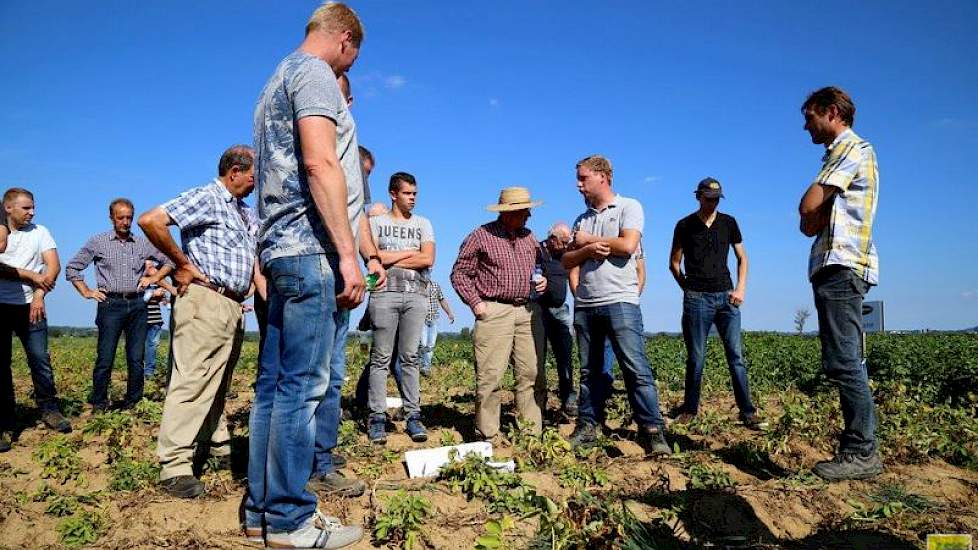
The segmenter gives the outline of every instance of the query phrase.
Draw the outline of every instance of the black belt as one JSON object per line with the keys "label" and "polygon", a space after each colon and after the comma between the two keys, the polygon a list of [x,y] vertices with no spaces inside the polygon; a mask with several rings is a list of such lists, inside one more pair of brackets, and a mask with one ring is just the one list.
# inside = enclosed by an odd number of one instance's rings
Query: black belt
{"label": "black belt", "polygon": [[243,302],[246,298],[246,296],[240,293],[231,290],[226,287],[221,287],[208,282],[197,280],[193,280],[192,283],[207,288],[220,294],[239,303]]}
{"label": "black belt", "polygon": [[135,292],[107,292],[105,293],[108,298],[128,299],[132,299],[141,298],[142,293],[137,291]]}
{"label": "black belt", "polygon": [[523,306],[529,303],[529,298],[504,299],[494,298],[487,301],[489,301],[515,306]]}

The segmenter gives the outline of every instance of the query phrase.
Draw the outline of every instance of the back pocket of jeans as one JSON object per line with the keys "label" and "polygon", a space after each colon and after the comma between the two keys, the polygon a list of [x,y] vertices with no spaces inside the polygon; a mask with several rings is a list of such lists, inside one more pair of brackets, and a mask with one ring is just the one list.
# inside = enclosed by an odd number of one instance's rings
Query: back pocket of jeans
{"label": "back pocket of jeans", "polygon": [[274,283],[276,291],[280,294],[286,297],[298,297],[301,293],[301,285],[302,281],[301,277],[291,274],[282,274],[274,277]]}

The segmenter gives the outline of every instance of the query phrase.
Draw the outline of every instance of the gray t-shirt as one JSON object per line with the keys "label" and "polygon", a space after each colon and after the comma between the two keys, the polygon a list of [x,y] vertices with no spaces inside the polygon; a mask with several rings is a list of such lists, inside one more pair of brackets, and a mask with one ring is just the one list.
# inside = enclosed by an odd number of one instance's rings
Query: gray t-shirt
{"label": "gray t-shirt", "polygon": [[[589,259],[580,265],[579,282],[574,307],[595,307],[622,302],[639,305],[638,280],[636,254],[628,257],[610,256],[603,260]],[[576,219],[573,225],[574,231],[581,230],[599,237],[619,237],[624,229],[632,229],[642,233],[644,226],[644,215],[642,206],[637,200],[616,195],[612,203],[600,211],[590,208]]]}
{"label": "gray t-shirt", "polygon": [[336,153],[346,180],[348,218],[356,238],[363,207],[363,185],[355,123],[340,91],[333,71],[323,60],[297,50],[285,58],[279,65],[261,93],[254,115],[254,145],[256,153],[257,207],[261,223],[258,244],[260,262],[263,266],[273,258],[335,252],[335,246],[325,228],[311,196],[304,168],[298,132],[298,120],[310,116],[324,116],[336,123]]}
{"label": "gray t-shirt", "polygon": [[[432,225],[428,219],[415,213],[407,220],[395,220],[389,213],[372,217],[369,220],[372,235],[379,249],[387,251],[420,250],[422,243],[435,241]],[[384,291],[428,293],[429,269],[417,270],[403,268],[394,266],[387,270],[387,283]]]}

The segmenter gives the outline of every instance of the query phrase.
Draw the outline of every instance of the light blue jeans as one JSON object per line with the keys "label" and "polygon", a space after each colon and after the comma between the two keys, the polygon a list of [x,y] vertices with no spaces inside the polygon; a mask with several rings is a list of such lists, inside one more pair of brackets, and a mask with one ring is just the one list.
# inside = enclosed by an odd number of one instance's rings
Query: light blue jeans
{"label": "light blue jeans", "polygon": [[163,324],[150,324],[147,328],[144,358],[144,379],[152,378],[155,374],[158,346],[160,341]]}
{"label": "light blue jeans", "polygon": [[422,330],[421,341],[419,349],[420,363],[420,371],[426,375],[430,373],[432,366],[433,355],[438,335],[437,319],[430,321],[426,321]]}
{"label": "light blue jeans", "polygon": [[250,434],[248,476],[248,489],[245,501],[246,524],[260,526],[263,518],[268,532],[290,532],[301,526],[316,511],[317,497],[305,489],[312,473],[317,426],[317,409],[324,399],[329,386],[336,328],[336,256],[306,255],[272,259],[263,268],[268,282],[269,310],[268,331],[261,359],[249,425]]}

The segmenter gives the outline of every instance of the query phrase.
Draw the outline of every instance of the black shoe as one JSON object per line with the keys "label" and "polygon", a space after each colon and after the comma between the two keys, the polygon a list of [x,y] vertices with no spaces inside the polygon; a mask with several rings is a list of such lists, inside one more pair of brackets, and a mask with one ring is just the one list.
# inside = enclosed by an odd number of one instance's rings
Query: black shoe
{"label": "black shoe", "polygon": [[108,403],[104,403],[102,404],[93,404],[92,406],[91,413],[94,417],[94,415],[102,414],[108,412],[110,408]]}
{"label": "black shoe", "polygon": [[672,451],[665,439],[664,434],[664,428],[652,425],[639,427],[639,442],[642,447],[646,449],[648,455],[671,455]]}
{"label": "black shoe", "polygon": [[61,433],[68,433],[72,432],[72,428],[70,422],[64,417],[60,411],[56,410],[50,410],[43,413],[41,419],[46,426],[51,429]]}
{"label": "black shoe", "polygon": [[687,408],[684,403],[680,405],[669,410],[666,416],[671,419],[677,419],[682,416],[694,416],[698,413]]}
{"label": "black shoe", "polygon": [[172,496],[182,498],[194,498],[200,495],[204,492],[204,486],[198,479],[191,475],[181,475],[161,481],[160,485],[163,490]]}
{"label": "black shoe", "polygon": [[566,418],[577,418],[578,412],[577,397],[570,397],[562,404],[561,411]]}
{"label": "black shoe", "polygon": [[588,448],[594,446],[598,440],[598,428],[594,423],[587,421],[579,421],[569,439],[570,444],[575,448]]}
{"label": "black shoe", "polygon": [[876,451],[868,455],[861,455],[851,452],[840,452],[830,461],[820,462],[812,469],[813,473],[830,482],[846,480],[859,480],[872,478],[883,472],[883,466]]}
{"label": "black shoe", "polygon": [[6,452],[11,450],[12,446],[12,438],[10,432],[0,432],[0,452]]}
{"label": "black shoe", "polygon": [[331,455],[332,464],[334,468],[342,468],[346,466],[348,462],[347,458],[343,455],[339,453],[333,452]]}
{"label": "black shoe", "polygon": [[364,494],[366,487],[366,483],[358,479],[346,478],[343,474],[334,471],[328,474],[314,474],[310,480],[309,485],[315,492],[319,492],[328,495],[336,495],[346,497],[358,497]]}

